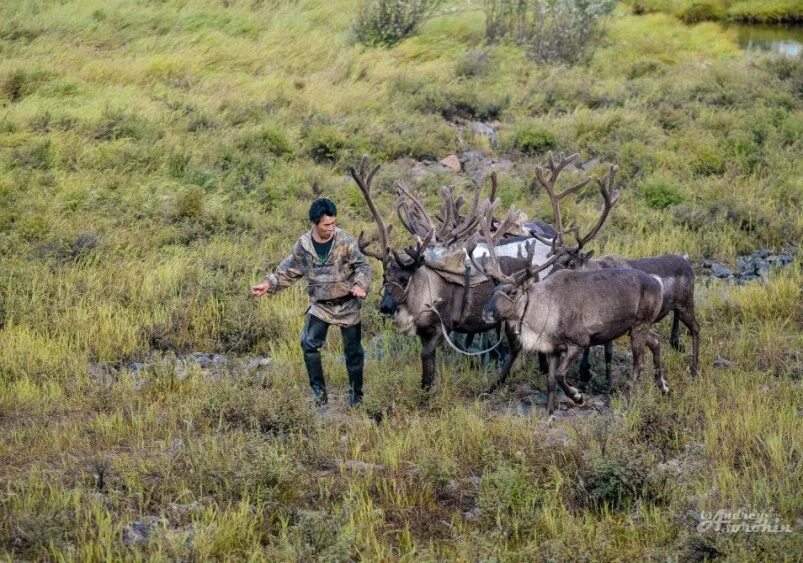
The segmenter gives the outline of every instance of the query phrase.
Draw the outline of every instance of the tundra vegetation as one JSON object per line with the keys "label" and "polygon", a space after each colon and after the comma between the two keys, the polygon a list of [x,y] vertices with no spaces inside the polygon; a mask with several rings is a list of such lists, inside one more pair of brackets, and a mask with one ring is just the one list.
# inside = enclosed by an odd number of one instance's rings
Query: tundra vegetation
{"label": "tundra vegetation", "polygon": [[[354,33],[362,4],[351,0],[176,0],[152,1],[4,0],[0,10],[0,557],[24,560],[210,559],[550,559],[795,559],[803,552],[803,391],[803,316],[801,259],[740,287],[697,278],[695,302],[701,328],[700,375],[691,380],[686,355],[664,346],[662,357],[672,395],[662,396],[647,377],[629,393],[614,390],[605,409],[548,423],[543,407],[521,414],[521,397],[547,386],[534,361],[520,361],[508,378],[509,386],[487,400],[477,400],[498,372],[447,353],[439,355],[438,382],[427,396],[420,389],[419,343],[384,324],[377,310],[379,271],[365,310],[366,405],[353,413],[335,403],[321,416],[311,408],[298,339],[307,298],[301,286],[260,302],[249,299],[248,288],[281,259],[304,228],[309,199],[322,192],[339,202],[339,222],[354,234],[374,222],[346,169],[365,154],[384,165],[373,183],[379,206],[392,209],[394,180],[401,178],[438,202],[440,185],[466,181],[431,162],[457,152],[498,158],[500,199],[541,220],[551,217],[548,199],[529,190],[533,167],[549,150],[575,152],[597,176],[615,161],[621,198],[592,246],[596,253],[637,257],[686,252],[696,266],[709,259],[729,265],[758,248],[797,249],[803,230],[803,60],[740,51],[733,35],[711,22],[688,26],[669,14],[613,12],[596,47],[574,66],[534,61],[520,44],[488,42],[485,13],[460,1],[445,2],[408,37],[388,48],[362,45]],[[774,513],[792,532],[726,534],[698,525],[701,513],[742,509]],[[323,353],[331,388],[345,402],[346,375],[336,337]],[[592,192],[566,204],[569,220],[588,225],[599,211]],[[220,353],[223,362],[183,361],[193,352]],[[626,357],[615,374],[615,386],[629,376]],[[666,343],[670,324],[656,326]],[[246,370],[250,357],[267,359]]]}

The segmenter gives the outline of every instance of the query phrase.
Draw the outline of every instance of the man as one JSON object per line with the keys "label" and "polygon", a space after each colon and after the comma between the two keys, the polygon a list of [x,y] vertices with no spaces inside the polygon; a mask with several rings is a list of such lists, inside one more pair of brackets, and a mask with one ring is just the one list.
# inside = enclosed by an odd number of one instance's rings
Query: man
{"label": "man", "polygon": [[360,300],[365,298],[370,282],[371,270],[356,241],[348,234],[335,226],[337,211],[335,204],[327,198],[319,198],[313,202],[309,210],[309,218],[312,223],[312,229],[300,237],[294,246],[292,252],[278,267],[275,273],[268,275],[265,280],[251,288],[252,295],[259,297],[267,293],[273,294],[290,286],[303,276],[307,278],[310,303],[301,337],[301,345],[315,404],[320,406],[327,403],[328,398],[321,360],[320,349],[325,342],[329,326],[333,324],[340,327],[343,340],[344,353],[350,386],[348,400],[349,406],[355,406],[362,401],[363,370],[364,356],[361,340]]}

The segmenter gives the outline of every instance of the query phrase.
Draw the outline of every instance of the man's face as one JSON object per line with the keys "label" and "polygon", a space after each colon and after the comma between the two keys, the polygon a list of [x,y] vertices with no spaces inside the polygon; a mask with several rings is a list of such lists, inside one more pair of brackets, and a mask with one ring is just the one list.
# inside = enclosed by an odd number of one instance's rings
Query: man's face
{"label": "man's face", "polygon": [[328,241],[334,234],[335,230],[336,218],[330,216],[324,215],[317,224],[312,225],[315,232],[316,238],[323,242]]}

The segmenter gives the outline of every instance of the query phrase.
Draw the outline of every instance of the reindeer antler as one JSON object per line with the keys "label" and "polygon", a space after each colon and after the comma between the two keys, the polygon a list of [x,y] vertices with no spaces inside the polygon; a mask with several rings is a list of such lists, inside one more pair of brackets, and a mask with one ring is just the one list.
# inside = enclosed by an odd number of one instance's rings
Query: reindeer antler
{"label": "reindeer antler", "polygon": [[549,178],[544,177],[544,169],[540,166],[536,166],[535,172],[537,180],[546,191],[549,197],[551,202],[557,235],[557,240],[556,247],[563,247],[563,235],[571,230],[563,227],[560,206],[560,201],[567,196],[577,191],[585,186],[591,181],[590,177],[584,179],[572,186],[558,193],[555,192],[555,187],[558,177],[564,168],[578,157],[577,153],[572,154],[567,157],[562,153],[560,153],[560,159],[556,164],[551,152],[548,153],[549,169]]}
{"label": "reindeer antler", "polygon": [[390,246],[389,241],[392,225],[386,225],[381,215],[378,211],[374,203],[371,193],[371,184],[375,175],[380,168],[379,164],[376,165],[368,172],[368,156],[363,156],[357,168],[353,166],[349,166],[349,172],[361,191],[367,203],[377,225],[378,229],[378,236],[382,249],[380,254],[368,250],[368,246],[377,239],[377,234],[366,241],[364,239],[364,232],[361,232],[358,238],[358,245],[363,253],[384,262],[388,259],[390,252]]}
{"label": "reindeer antler", "polygon": [[504,274],[495,251],[493,240],[493,235],[491,234],[489,217],[492,217],[493,209],[495,205],[489,201],[485,204],[484,212],[481,217],[480,222],[480,228],[487,245],[489,256],[489,260],[485,267],[480,267],[475,261],[475,265],[489,277],[501,283],[514,283],[517,281],[512,277]]}
{"label": "reindeer antler", "polygon": [[615,165],[611,165],[610,171],[606,177],[596,179],[597,183],[603,198],[603,208],[597,222],[591,230],[584,236],[579,236],[579,230],[575,230],[575,235],[577,242],[577,250],[583,249],[584,245],[595,237],[604,223],[608,215],[614,204],[618,201],[620,194],[618,190],[613,190],[614,177],[619,167]]}

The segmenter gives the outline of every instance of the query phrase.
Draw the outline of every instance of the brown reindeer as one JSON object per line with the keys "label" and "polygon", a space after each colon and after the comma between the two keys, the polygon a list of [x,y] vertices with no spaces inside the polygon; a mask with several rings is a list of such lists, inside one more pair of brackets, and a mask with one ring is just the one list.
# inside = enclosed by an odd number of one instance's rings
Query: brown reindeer
{"label": "brown reindeer", "polygon": [[[385,315],[393,317],[396,327],[404,333],[417,336],[421,339],[422,387],[427,389],[432,385],[436,371],[436,349],[441,340],[451,331],[468,334],[487,331],[499,327],[499,321],[486,322],[482,315],[483,307],[493,294],[494,286],[492,280],[485,280],[466,291],[463,285],[448,281],[424,263],[424,251],[429,246],[462,249],[467,242],[475,236],[481,219],[478,188],[467,213],[461,215],[459,200],[453,198],[451,193],[444,192],[444,205],[440,215],[441,227],[429,216],[420,198],[399,181],[396,186],[399,197],[396,208],[400,221],[416,240],[416,244],[400,252],[392,250],[390,243],[391,229],[377,209],[371,193],[371,182],[380,166],[368,170],[367,159],[363,158],[358,167],[349,168],[351,175],[363,194],[378,227],[378,235],[368,241],[361,232],[359,240],[364,253],[381,261],[383,265],[383,292],[379,310]],[[476,254],[487,253],[487,246],[499,245],[498,254],[509,254],[499,260],[501,271],[512,272],[522,267],[517,245],[521,244],[521,237],[505,241],[501,239],[515,225],[515,215],[512,209],[486,243],[476,245]],[[510,354],[501,369],[503,381],[521,348],[507,326],[505,331],[510,343]],[[551,250],[549,242],[535,242],[533,254],[542,261]],[[369,246],[377,238],[379,243],[379,251],[372,251]],[[505,251],[509,244],[514,250]],[[579,183],[585,185],[589,180]]]}
{"label": "brown reindeer", "polygon": [[[558,236],[554,244],[556,252],[548,261],[535,268],[525,260],[526,267],[512,275],[504,273],[492,246],[483,267],[487,274],[500,282],[483,311],[485,322],[506,321],[512,325],[523,350],[546,353],[549,366],[548,385],[548,411],[551,415],[556,407],[555,387],[557,383],[576,404],[583,404],[582,394],[565,381],[566,374],[588,346],[604,344],[629,332],[633,354],[633,379],[638,380],[642,371],[643,349],[646,343],[653,355],[656,383],[662,392],[668,392],[660,356],[660,345],[657,336],[649,330],[662,310],[663,290],[661,278],[631,269],[608,269],[596,271],[559,270],[540,282],[537,275],[560,259],[564,233],[559,206],[562,198],[572,192],[572,188],[555,193],[556,168],[550,156],[551,175],[547,180],[540,166],[536,171],[537,177],[548,193],[552,204]],[[618,195],[611,191],[615,166],[606,180],[598,182],[606,204],[600,218],[585,240],[590,240],[599,230]],[[484,219],[481,225],[484,232],[490,227]]]}

